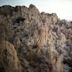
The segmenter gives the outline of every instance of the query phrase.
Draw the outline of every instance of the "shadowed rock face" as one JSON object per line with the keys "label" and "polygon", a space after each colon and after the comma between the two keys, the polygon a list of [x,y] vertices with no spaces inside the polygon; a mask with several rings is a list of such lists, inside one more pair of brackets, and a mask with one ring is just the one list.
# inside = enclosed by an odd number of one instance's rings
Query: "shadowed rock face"
{"label": "shadowed rock face", "polygon": [[24,6],[18,6],[14,7],[6,5],[1,7],[0,8],[0,72],[71,72],[72,70],[72,63],[71,65],[72,59],[72,26],[72,22],[68,22],[64,20],[60,20],[56,14],[54,13],[51,14],[43,12],[41,14],[39,11],[35,6],[31,4],[28,8]]}

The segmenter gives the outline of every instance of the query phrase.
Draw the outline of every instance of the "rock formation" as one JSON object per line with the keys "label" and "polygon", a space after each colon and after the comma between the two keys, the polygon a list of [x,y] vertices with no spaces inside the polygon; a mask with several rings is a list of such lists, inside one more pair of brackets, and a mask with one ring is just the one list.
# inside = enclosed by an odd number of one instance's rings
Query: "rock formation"
{"label": "rock formation", "polygon": [[14,7],[7,5],[5,5],[0,7],[0,72],[72,72],[72,39],[72,22],[69,22],[65,20],[60,20],[56,14],[54,13],[51,14],[43,12],[41,14],[39,11],[35,6],[31,4],[28,8],[25,6],[18,6]]}

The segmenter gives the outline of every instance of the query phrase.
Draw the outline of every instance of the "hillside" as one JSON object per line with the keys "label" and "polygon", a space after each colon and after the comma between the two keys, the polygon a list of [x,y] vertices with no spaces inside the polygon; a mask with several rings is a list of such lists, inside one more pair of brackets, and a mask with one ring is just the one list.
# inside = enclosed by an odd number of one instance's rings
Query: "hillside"
{"label": "hillside", "polygon": [[72,22],[69,22],[65,20],[60,20],[56,14],[54,13],[51,14],[43,12],[41,14],[39,11],[35,6],[31,4],[28,8],[25,6],[18,6],[14,7],[7,5],[1,6],[0,9],[0,72],[72,72]]}

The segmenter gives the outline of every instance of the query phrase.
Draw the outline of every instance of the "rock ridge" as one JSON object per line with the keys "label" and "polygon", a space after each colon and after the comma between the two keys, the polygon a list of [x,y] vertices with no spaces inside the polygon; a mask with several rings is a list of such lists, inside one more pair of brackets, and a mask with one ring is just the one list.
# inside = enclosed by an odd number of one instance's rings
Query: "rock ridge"
{"label": "rock ridge", "polygon": [[38,9],[32,4],[28,7],[24,6],[19,6],[13,7],[9,5],[5,5],[0,7],[0,72],[72,72],[72,43],[72,22],[69,22],[65,20],[60,20],[56,14],[56,13],[49,14],[49,13],[42,12],[40,13]]}

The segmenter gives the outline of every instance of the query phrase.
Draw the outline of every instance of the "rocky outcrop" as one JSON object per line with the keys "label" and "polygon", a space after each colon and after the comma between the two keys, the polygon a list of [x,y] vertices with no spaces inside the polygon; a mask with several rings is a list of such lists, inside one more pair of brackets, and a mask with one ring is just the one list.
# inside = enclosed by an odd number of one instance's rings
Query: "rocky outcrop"
{"label": "rocky outcrop", "polygon": [[20,67],[19,69],[20,65],[19,67],[19,62],[16,51],[13,45],[10,43],[6,41],[2,41],[0,44],[0,72],[20,72]]}
{"label": "rocky outcrop", "polygon": [[18,6],[14,7],[6,5],[1,7],[0,8],[0,70],[1,70],[0,72],[71,72],[72,70],[72,63],[71,65],[72,57],[72,46],[71,44],[72,40],[72,35],[71,37],[72,31],[72,22],[68,22],[64,20],[60,20],[56,14],[54,13],[51,14],[43,12],[41,14],[39,11],[35,6],[31,4],[28,8],[24,6]]}

